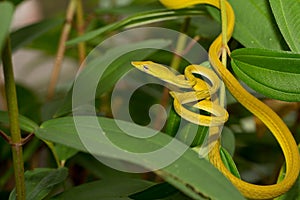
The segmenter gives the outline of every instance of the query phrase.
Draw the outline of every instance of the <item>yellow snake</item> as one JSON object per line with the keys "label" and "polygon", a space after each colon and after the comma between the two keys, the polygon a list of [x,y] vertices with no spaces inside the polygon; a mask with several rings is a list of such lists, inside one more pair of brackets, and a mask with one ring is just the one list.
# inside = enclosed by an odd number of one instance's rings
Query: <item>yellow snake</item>
{"label": "yellow snake", "polygon": [[[210,97],[216,93],[220,85],[220,81],[217,75],[211,70],[203,66],[199,65],[190,65],[185,68],[185,72],[184,76],[178,75],[178,76],[171,71],[166,67],[160,64],[155,63],[151,61],[136,61],[131,64],[138,69],[146,73],[156,77],[164,81],[176,86],[180,88],[187,88],[195,90],[193,91],[183,92],[179,92],[171,91],[170,93],[174,100],[174,108],[176,112],[180,114],[180,116],[189,121],[196,124],[204,126],[217,126],[222,125],[226,122],[228,118],[228,114],[226,110],[218,104],[210,100]],[[198,100],[202,100],[193,105],[193,107],[202,110],[206,111],[213,115],[202,115],[191,111],[185,108],[182,104],[186,104],[198,101]],[[211,86],[207,84],[204,80],[197,78],[192,73],[198,74],[204,76],[211,82]]]}
{"label": "yellow snake", "polygon": [[[222,162],[220,155],[220,141],[217,141],[209,155],[210,162],[218,168],[239,190],[245,197],[253,199],[270,199],[281,195],[288,191],[293,185],[299,174],[300,162],[299,152],[293,136],[286,125],[276,113],[266,105],[246,91],[234,77],[219,60],[220,53],[222,46],[222,35],[220,34],[213,42],[209,49],[209,60],[214,69],[219,75],[232,95],[247,109],[261,120],[270,130],[280,145],[284,155],[286,163],[286,171],[285,178],[279,183],[271,185],[257,185],[246,182],[232,175]],[[194,88],[195,92],[180,93],[176,92],[170,93],[174,98],[174,107],[182,108],[181,104],[187,101],[200,100],[195,107],[204,109],[200,102],[208,100],[207,94],[212,92],[210,87],[206,87],[195,88],[198,84],[185,73],[187,80],[174,75],[170,75],[166,68],[158,64],[147,61],[143,62],[133,62],[132,64],[138,68],[148,73],[153,70],[155,76],[165,81],[182,87],[184,85],[188,88]],[[159,0],[162,4],[171,9],[178,9],[188,7],[197,4],[207,4],[220,9],[220,0]],[[226,1],[227,25],[227,36],[228,41],[232,35],[234,26],[234,13],[229,3]],[[221,107],[217,107],[211,101],[210,105],[214,108],[209,110],[213,114],[226,120],[226,112],[223,112]],[[189,120],[190,113],[184,113],[187,111],[178,109],[178,114],[185,117]],[[198,124],[203,118],[191,116],[191,121]],[[212,123],[214,117],[205,119],[205,123],[209,123],[215,127],[219,123],[213,124]],[[217,108],[219,112],[213,113],[215,108]],[[208,75],[205,71],[203,75]],[[212,82],[215,80],[209,80]]]}

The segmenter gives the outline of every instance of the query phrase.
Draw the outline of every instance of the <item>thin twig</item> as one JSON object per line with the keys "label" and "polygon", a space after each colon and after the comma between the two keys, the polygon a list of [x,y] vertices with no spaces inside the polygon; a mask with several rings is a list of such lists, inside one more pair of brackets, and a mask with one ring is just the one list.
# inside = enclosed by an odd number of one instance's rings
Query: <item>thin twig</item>
{"label": "thin twig", "polygon": [[26,143],[32,139],[34,135],[35,134],[31,133],[23,139],[22,140],[22,145],[26,144]]}
{"label": "thin twig", "polygon": [[181,54],[181,56],[183,56],[187,54],[192,48],[200,39],[200,35],[199,37],[198,35],[194,37],[192,41],[190,41],[186,48],[184,50]]}
{"label": "thin twig", "polygon": [[186,45],[187,37],[185,33],[186,33],[188,28],[190,24],[191,18],[188,17],[186,18],[185,19],[181,29],[181,33],[178,38],[175,51],[175,55],[174,55],[170,65],[173,69],[178,70],[181,60],[182,60],[180,56],[184,50]]}
{"label": "thin twig", "polygon": [[6,142],[11,143],[11,137],[10,137],[4,132],[0,130],[0,135]]}
{"label": "thin twig", "polygon": [[66,16],[66,20],[61,34],[58,48],[54,64],[53,69],[50,80],[49,87],[48,85],[47,99],[50,100],[53,98],[55,91],[56,86],[60,72],[61,66],[63,60],[66,47],[66,42],[69,36],[70,30],[71,30],[72,22],[76,8],[76,6],[77,0],[70,0],[67,10]]}
{"label": "thin twig", "polygon": [[[83,11],[82,0],[77,0],[76,13],[76,20],[77,32],[78,36],[82,36],[84,33],[84,20]],[[80,67],[79,70],[83,70],[82,69],[84,65],[84,61],[86,56],[86,43],[84,42],[80,42],[78,45],[78,54]]]}

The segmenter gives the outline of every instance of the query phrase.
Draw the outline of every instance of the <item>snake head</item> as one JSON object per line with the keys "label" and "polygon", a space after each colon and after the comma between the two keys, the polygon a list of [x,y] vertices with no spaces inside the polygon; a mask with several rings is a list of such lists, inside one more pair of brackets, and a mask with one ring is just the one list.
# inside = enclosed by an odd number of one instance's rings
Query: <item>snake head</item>
{"label": "snake head", "polygon": [[138,69],[144,72],[151,74],[150,71],[151,71],[150,66],[155,64],[154,62],[150,61],[135,61],[131,62],[132,65]]}
{"label": "snake head", "polygon": [[144,72],[158,78],[167,82],[168,82],[171,80],[176,79],[176,77],[174,73],[172,72],[166,67],[160,64],[152,62],[153,61],[134,61],[130,63],[132,64],[132,65],[143,72]]}
{"label": "snake head", "polygon": [[171,71],[169,68],[164,66],[164,65],[152,62],[153,61],[134,61],[130,63],[138,69],[146,73],[162,80],[173,85],[175,85],[181,88],[191,88],[191,86],[190,82],[181,77],[178,77],[175,72]]}

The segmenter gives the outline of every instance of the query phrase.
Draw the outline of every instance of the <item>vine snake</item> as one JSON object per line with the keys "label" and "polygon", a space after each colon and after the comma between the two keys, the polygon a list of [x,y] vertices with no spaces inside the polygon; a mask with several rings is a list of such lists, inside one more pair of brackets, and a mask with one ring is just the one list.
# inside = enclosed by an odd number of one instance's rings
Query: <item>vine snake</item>
{"label": "vine snake", "polygon": [[[209,60],[214,69],[221,78],[232,95],[247,109],[261,120],[270,130],[278,142],[283,152],[286,163],[286,170],[285,177],[281,182],[271,185],[257,185],[246,182],[232,175],[228,169],[224,165],[220,156],[220,141],[218,140],[209,154],[210,162],[222,172],[239,190],[245,197],[253,199],[270,199],[282,195],[290,189],[299,175],[300,161],[299,152],[295,141],[291,133],[286,125],[274,111],[243,88],[235,77],[226,68],[219,60],[220,52],[222,48],[222,35],[220,34],[213,42],[209,49]],[[195,99],[207,101],[207,97],[205,93],[209,91],[208,87],[205,89],[193,88],[193,86],[198,85],[192,80],[187,82],[183,79],[169,74],[171,74],[163,68],[156,67],[159,66],[146,61],[147,62],[133,62],[132,64],[141,70],[149,72],[154,69],[159,71],[150,75],[153,75],[172,84],[179,84],[180,87],[184,85],[188,88],[192,87],[196,92],[192,93]],[[160,0],[161,3],[168,8],[173,9],[178,9],[200,4],[205,4],[213,6],[220,9],[220,0]],[[227,36],[228,41],[232,35],[234,27],[234,13],[230,4],[226,0],[227,28]],[[191,99],[191,97],[184,97],[185,93],[176,95],[176,93],[171,94],[176,102],[179,104]],[[204,121],[208,123],[212,121],[212,117],[209,121]],[[190,121],[194,121],[196,119],[191,119]],[[225,114],[223,119],[226,120]],[[201,104],[197,106],[201,108]],[[185,112],[181,110],[178,112]]]}
{"label": "vine snake", "polygon": [[[174,108],[176,112],[180,114],[180,116],[189,121],[196,124],[204,126],[215,126],[222,125],[228,118],[228,114],[226,110],[222,107],[216,103],[212,102],[209,98],[216,93],[220,85],[220,81],[218,77],[214,72],[207,68],[203,66],[199,65],[190,65],[185,68],[185,76],[176,75],[166,67],[160,64],[155,63],[151,61],[136,61],[131,64],[138,69],[146,73],[156,77],[166,82],[179,87],[180,88],[185,88],[194,89],[194,91],[184,92],[179,92],[171,91],[170,93],[174,100]],[[182,106],[184,104],[191,103],[199,100],[202,100],[193,105],[194,109],[195,108],[206,111],[214,115],[211,116],[198,114],[191,111]],[[195,77],[192,73],[195,73],[206,77],[211,83],[211,87],[203,80]]]}

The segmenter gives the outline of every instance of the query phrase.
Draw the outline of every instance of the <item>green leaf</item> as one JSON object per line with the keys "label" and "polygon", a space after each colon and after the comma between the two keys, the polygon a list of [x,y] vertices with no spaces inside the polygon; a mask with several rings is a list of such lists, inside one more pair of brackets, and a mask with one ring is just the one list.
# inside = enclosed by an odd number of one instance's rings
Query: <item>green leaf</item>
{"label": "green leaf", "polygon": [[178,190],[168,183],[167,182],[163,182],[155,185],[145,190],[134,194],[129,196],[131,198],[137,200],[147,200],[160,199],[165,198],[178,192]]}
{"label": "green leaf", "polygon": [[23,2],[25,0],[8,0],[11,2],[15,5],[17,5]]}
{"label": "green leaf", "polygon": [[0,2],[0,12],[2,17],[0,17],[0,25],[1,23],[0,30],[0,57],[1,57],[3,45],[6,38],[9,32],[10,27],[13,15],[14,8],[12,4],[8,2]]}
{"label": "green leaf", "polygon": [[[143,153],[144,152],[152,152],[158,149],[164,148],[172,155],[178,155],[179,149],[187,147],[175,139],[163,133],[158,133],[154,136],[147,138],[138,138],[128,135],[128,133],[138,135],[152,130],[138,125],[122,121],[98,117],[78,116],[76,117],[67,117],[50,120],[43,123],[35,133],[39,138],[66,145],[81,151],[87,152],[86,146],[82,145],[82,141],[89,144],[89,153],[108,158],[113,158],[121,161],[125,159],[126,163],[132,163],[138,165],[142,165],[146,168],[157,164],[161,162],[161,159],[154,157],[151,161],[144,157],[143,161],[131,157],[125,158],[123,154],[113,153],[108,149],[111,149],[111,142],[120,149],[120,148],[127,152]],[[170,183],[192,198],[197,199],[203,199],[203,197],[209,197],[213,199],[244,199],[232,184],[216,169],[205,159],[200,159],[197,153],[188,148],[183,154],[179,153],[179,158],[169,165],[155,172]],[[126,133],[119,128],[116,122],[126,128]],[[172,141],[177,145],[165,146]],[[85,132],[77,132],[78,127]],[[109,140],[102,140],[101,137],[109,138]],[[102,131],[99,130],[99,124],[101,124]],[[93,120],[97,120],[96,126]]]}
{"label": "green leaf", "polygon": [[28,44],[35,39],[42,35],[46,32],[58,25],[62,24],[63,20],[59,19],[47,19],[42,21],[41,21],[27,26],[17,30],[12,33],[11,34],[11,41],[12,51],[14,51],[23,46],[24,46]]}
{"label": "green leaf", "polygon": [[[32,171],[26,171],[25,174],[26,199],[27,200],[41,200],[43,199],[52,191],[53,187],[63,182],[66,178],[68,174],[68,169],[66,168],[51,169],[45,168],[37,168]],[[16,199],[15,188],[10,195],[9,200],[12,200]]]}
{"label": "green leaf", "polygon": [[285,40],[290,48],[293,52],[300,52],[300,11],[299,13],[300,8],[300,4],[299,0],[270,0],[270,4],[277,23],[282,34]]}
{"label": "green leaf", "polygon": [[167,10],[163,9],[165,10],[158,10],[139,13],[132,16],[126,18],[117,22],[100,28],[87,33],[82,36],[78,37],[67,42],[67,45],[73,45],[82,42],[90,40],[102,34],[103,34],[123,28],[131,28],[143,25],[169,20],[181,18],[188,16],[195,16],[204,15],[203,11],[199,11],[199,9],[193,9],[171,10]]}
{"label": "green leaf", "polygon": [[233,159],[227,150],[222,147],[221,146],[220,152],[221,158],[224,164],[229,171],[238,178],[241,179],[239,172],[233,160]]}
{"label": "green leaf", "polygon": [[[91,62],[87,64],[87,65],[77,78],[77,80],[88,81],[88,83],[99,80],[95,80],[95,74],[99,74],[103,70],[100,66],[113,60],[107,69],[103,74],[99,82],[95,96],[96,97],[100,96],[105,92],[112,88],[113,85],[128,71],[133,68],[130,63],[133,60],[142,60],[159,49],[162,49],[170,44],[170,40],[158,39],[153,39],[135,43],[119,46],[112,48],[107,51],[102,55]],[[72,111],[72,92],[73,88],[71,88],[66,97],[62,106],[56,113],[54,117],[64,116]],[[124,55],[120,57],[120,55]]]}
{"label": "green leaf", "polygon": [[236,144],[235,143],[235,138],[234,134],[231,130],[230,128],[224,126],[222,132],[221,137],[221,141],[222,147],[224,147],[228,152],[232,157],[234,154]]}
{"label": "green leaf", "polygon": [[42,121],[41,120],[41,115],[40,117],[41,109],[41,102],[34,92],[28,88],[25,87],[21,85],[17,84],[16,87],[17,96],[19,113],[20,114],[29,118],[33,121],[38,122]]}
{"label": "green leaf", "polygon": [[68,199],[76,200],[89,199],[113,200],[129,200],[128,196],[139,191],[141,191],[153,185],[153,183],[144,180],[132,179],[126,178],[128,179],[108,179],[110,180],[105,179],[100,181],[96,181],[79,185],[81,186],[74,187],[60,194],[53,198],[53,200]]}
{"label": "green leaf", "polygon": [[140,174],[129,173],[121,171],[111,168],[108,166],[100,162],[93,156],[89,154],[84,153],[80,153],[76,155],[76,156],[72,161],[72,162],[76,162],[76,164],[82,167],[91,173],[91,174],[100,179],[117,179],[115,178],[121,179],[126,178],[124,179],[133,178],[140,178]]}
{"label": "green leaf", "polygon": [[191,147],[202,145],[208,133],[209,128],[205,126],[200,126],[192,123],[188,123],[182,128],[176,136],[176,138],[186,144],[190,144]]}
{"label": "green leaf", "polygon": [[75,154],[79,151],[73,148],[68,147],[64,145],[58,144],[54,144],[54,148],[59,160],[61,161],[65,161],[75,155]]}
{"label": "green leaf", "polygon": [[157,9],[159,6],[151,4],[140,4],[142,5],[131,3],[133,4],[123,6],[106,8],[95,9],[95,13],[98,14],[102,14],[100,15],[107,14],[124,15],[124,14],[127,15],[135,13],[145,12],[151,10]]}
{"label": "green leaf", "polygon": [[[292,200],[290,199],[296,200],[300,200],[300,176],[298,176],[298,177],[292,188],[287,192],[281,196],[276,198],[275,200]],[[285,164],[284,164],[281,169],[280,174],[279,174],[277,182],[279,182],[283,180],[285,176],[286,172],[286,168]],[[300,145],[298,145],[299,153],[300,151]]]}
{"label": "green leaf", "polygon": [[181,119],[181,118],[176,112],[174,109],[174,107],[172,106],[169,112],[168,118],[166,123],[165,132],[167,134],[173,137],[175,136],[179,128],[180,123]]}
{"label": "green leaf", "polygon": [[[21,130],[23,130],[30,133],[34,132],[39,126],[33,121],[29,119],[28,118],[21,115],[19,115],[19,119],[20,125]],[[8,113],[4,111],[0,111],[0,123],[2,123],[6,125],[10,124],[9,123],[9,118]]]}
{"label": "green leaf", "polygon": [[250,49],[240,49],[233,51],[231,55],[232,59],[231,63],[234,71],[239,78],[252,88],[260,93],[265,95],[271,98],[277,99],[285,101],[300,101],[300,54],[293,53],[289,52],[279,51],[275,51],[263,49]]}
{"label": "green leaf", "polygon": [[[265,48],[279,50],[283,48],[282,45],[287,45],[282,43],[283,39],[278,28],[276,27],[276,23],[273,19],[273,17],[268,1],[264,0],[253,0],[249,1],[233,0],[228,0],[232,7],[234,11],[235,17],[235,26],[234,30],[233,37],[237,40],[243,45],[248,48]],[[219,21],[220,21],[220,15],[218,10],[209,8],[209,10],[213,17]]]}

